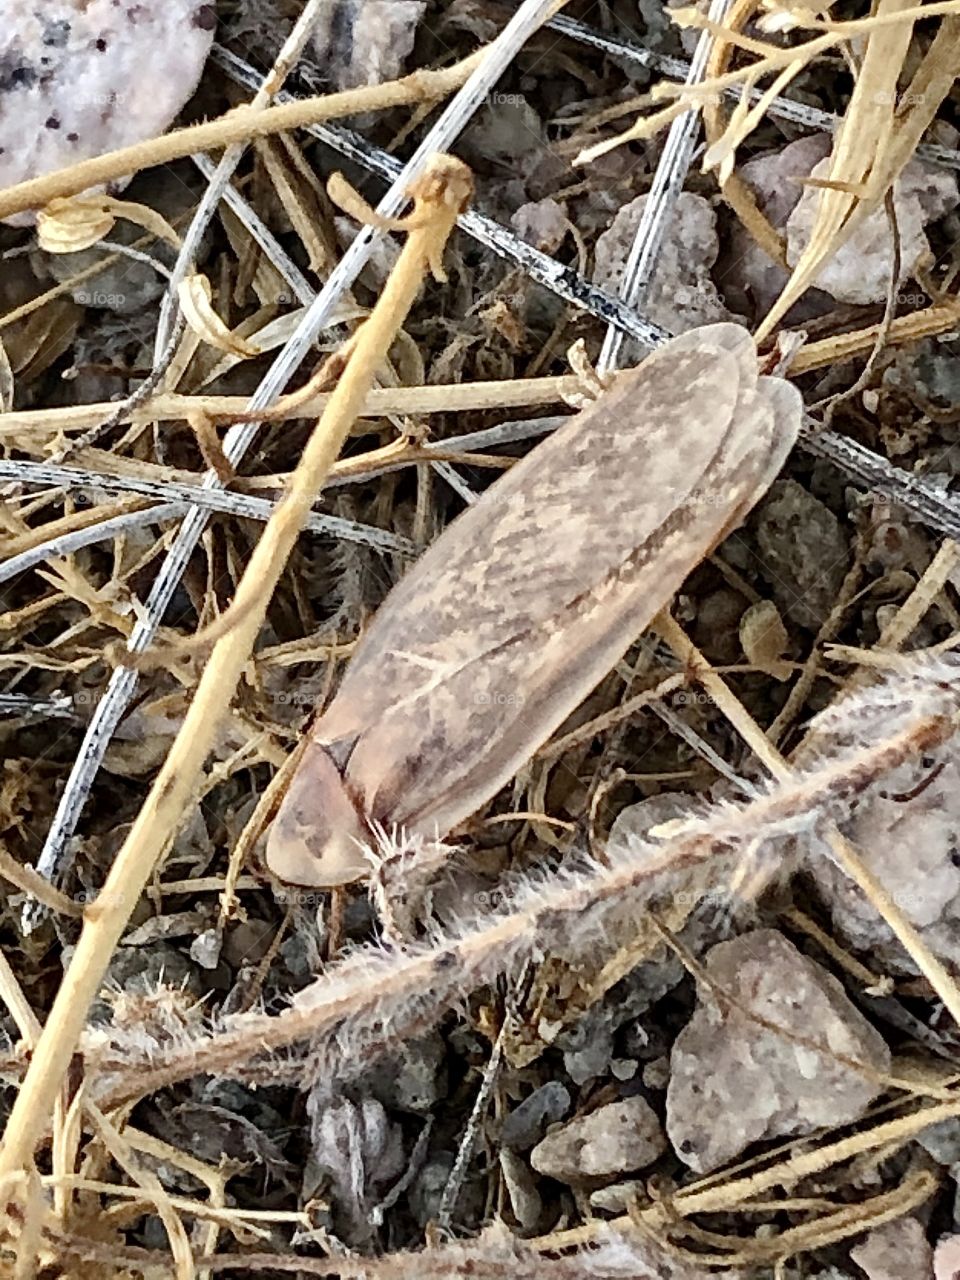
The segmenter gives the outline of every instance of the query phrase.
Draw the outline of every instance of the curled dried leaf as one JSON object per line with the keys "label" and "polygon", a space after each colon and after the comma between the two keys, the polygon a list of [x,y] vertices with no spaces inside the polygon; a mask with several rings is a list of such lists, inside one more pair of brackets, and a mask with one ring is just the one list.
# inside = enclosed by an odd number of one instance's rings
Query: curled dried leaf
{"label": "curled dried leaf", "polygon": [[582,409],[604,392],[605,384],[587,355],[584,339],[578,339],[567,349],[567,357],[571,370],[577,377],[581,385],[576,393],[565,397],[565,401],[573,408]]}
{"label": "curled dried leaf", "polygon": [[178,289],[179,302],[188,325],[200,337],[210,345],[233,356],[251,358],[260,354],[260,348],[250,343],[229,329],[213,308],[212,301],[212,287],[206,275],[194,273],[182,281]]}
{"label": "curled dried leaf", "polygon": [[333,204],[358,223],[384,230],[395,230],[402,229],[404,224],[402,219],[384,217],[375,210],[346,179],[338,170],[330,176],[327,183],[327,193]]}
{"label": "curled dried leaf", "polygon": [[54,199],[38,213],[37,222],[38,243],[41,249],[54,254],[73,253],[92,247],[111,231],[115,223],[115,216],[105,205],[103,197],[81,197],[69,199],[61,198]]}
{"label": "curled dried leaf", "polygon": [[121,218],[142,227],[175,249],[179,249],[181,244],[180,236],[163,216],[148,206],[140,203],[122,200],[111,197],[103,197],[104,208],[113,213],[116,218]]}
{"label": "curled dried leaf", "polygon": [[180,238],[167,220],[146,205],[97,194],[53,199],[37,216],[39,247],[47,252],[61,254],[81,251],[99,243],[113,228],[117,219],[122,218],[146,229],[175,248],[180,248]]}

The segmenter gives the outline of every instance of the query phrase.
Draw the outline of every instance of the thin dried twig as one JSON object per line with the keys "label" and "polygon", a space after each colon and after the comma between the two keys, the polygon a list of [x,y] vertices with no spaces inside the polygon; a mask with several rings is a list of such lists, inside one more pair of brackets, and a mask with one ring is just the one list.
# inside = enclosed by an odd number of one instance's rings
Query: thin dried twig
{"label": "thin dried twig", "polygon": [[[254,241],[264,252],[298,301],[308,307],[317,293],[303,273],[270,230],[256,211],[230,181],[223,188],[221,199],[237,217]],[[210,183],[218,171],[206,155],[196,154],[191,157],[192,161]]]}
{"label": "thin dried twig", "polygon": [[[250,140],[249,134],[226,148],[213,173],[209,174],[208,186],[187,230],[162,303],[155,341],[155,362],[169,345],[175,329],[178,310],[178,289],[191,270],[203,237],[214,216],[220,200],[232,189],[231,180]],[[323,0],[307,0],[267,75],[261,83],[247,109],[261,113],[270,106],[305,47],[322,7]],[[294,268],[297,292],[308,295],[312,292],[301,274]],[[246,224],[245,202],[237,201],[235,192],[229,202]],[[310,296],[301,296],[301,301],[309,304]],[[205,149],[198,147],[192,150],[199,152]]]}
{"label": "thin dried twig", "polygon": [[[564,403],[580,390],[580,380],[572,374],[538,378],[372,388],[360,416],[373,419],[390,414],[418,416],[476,410],[547,406]],[[249,419],[246,397],[162,392],[126,412],[122,421],[136,424],[185,418],[199,412],[218,423]],[[0,417],[0,438],[17,439],[17,448],[26,449],[29,435],[38,435],[37,447],[57,433],[83,428],[96,422],[110,406],[106,401],[86,405],[60,406],[44,409],[11,411]],[[330,391],[318,391],[304,399],[297,391],[281,398],[273,407],[261,411],[263,421],[281,421],[319,416],[329,399]],[[502,432],[501,443],[525,438],[503,426],[486,430]],[[455,437],[458,450],[477,438],[474,434]],[[530,422],[529,434],[539,434],[539,422]],[[448,447],[453,443],[449,438],[434,447]]]}
{"label": "thin dried twig", "polygon": [[[272,255],[285,269],[282,273],[306,305],[312,299],[313,293],[303,276],[231,185],[231,178],[246,149],[248,137],[227,146],[214,171],[208,173],[208,185],[181,243],[161,306],[154,346],[154,363],[150,374],[131,396],[77,442],[62,449],[54,460],[66,460],[72,448],[90,444],[117,425],[129,407],[141,403],[158,388],[176,356],[184,327],[179,301],[179,289],[191,270],[202,240],[215,214],[221,198],[225,197],[260,243],[276,249]],[[261,111],[272,103],[302,51],[316,22],[322,0],[308,0],[266,76],[261,82],[246,109]],[[193,156],[202,172],[208,162],[204,156]]]}
{"label": "thin dried twig", "polygon": [[[670,336],[666,331],[646,320],[616,296],[601,289],[569,267],[523,241],[510,230],[474,210],[467,210],[459,221],[460,228],[486,248],[520,267],[530,279],[544,286],[566,301],[591,313],[606,323],[618,324],[627,335],[648,346],[656,345]],[[401,171],[400,163],[393,157],[347,129],[316,125],[306,130],[337,152],[390,181],[395,181]],[[238,83],[249,85],[256,74],[244,61],[228,50],[216,45],[212,54],[219,63]]]}
{"label": "thin dried twig", "polygon": [[[133,475],[117,475],[41,463],[0,460],[0,478],[15,480],[25,484],[61,486],[75,491],[82,488],[144,495],[168,506],[175,499],[178,515],[189,509],[223,513],[260,521],[268,520],[277,505],[266,499],[218,489],[180,484],[170,481],[156,481]],[[339,517],[312,513],[305,527],[315,532],[331,535],[384,551],[412,554],[415,549],[411,541],[400,535]],[[0,583],[36,562],[38,551],[45,552],[39,558],[63,553],[41,547],[0,565]],[[96,527],[82,531],[83,536],[96,532]],[[88,545],[78,533],[79,545]],[[155,513],[160,507],[147,514],[158,520]]]}

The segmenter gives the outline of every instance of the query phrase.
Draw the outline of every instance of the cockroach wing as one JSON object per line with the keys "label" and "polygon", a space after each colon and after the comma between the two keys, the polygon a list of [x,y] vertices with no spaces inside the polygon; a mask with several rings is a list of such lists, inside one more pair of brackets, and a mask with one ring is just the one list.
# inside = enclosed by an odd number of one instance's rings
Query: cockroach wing
{"label": "cockroach wing", "polygon": [[801,398],[788,383],[758,376],[753,343],[744,329],[728,324],[707,327],[672,341],[530,453],[450,526],[388,597],[367,633],[330,708],[317,723],[268,843],[268,862],[280,877],[321,886],[349,882],[367,870],[361,851],[365,823],[372,821],[430,836],[443,836],[490,798],[569,715],[669,600],[693,567],[738,523],[771,481],[797,436]]}
{"label": "cockroach wing", "polygon": [[[522,459],[447,529],[392,591],[346,673],[339,694],[316,731],[327,742],[354,735],[379,721],[385,708],[443,684],[462,663],[469,663],[552,617],[647,542],[697,486],[734,418],[744,373],[735,353],[727,354],[716,344],[674,351],[669,343]],[[750,336],[736,325],[716,326],[734,332],[752,353]],[[756,383],[755,357],[748,379]]]}

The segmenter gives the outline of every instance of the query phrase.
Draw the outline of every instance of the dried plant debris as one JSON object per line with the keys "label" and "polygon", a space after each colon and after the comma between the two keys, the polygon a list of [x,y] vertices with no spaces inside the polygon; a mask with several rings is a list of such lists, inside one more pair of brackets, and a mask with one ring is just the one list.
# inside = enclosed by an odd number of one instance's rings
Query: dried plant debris
{"label": "dried plant debris", "polygon": [[[957,501],[960,0],[919,12],[897,0],[839,6],[609,4],[600,10],[542,0],[5,1],[0,10],[0,285],[0,1112],[0,1274],[200,1279],[220,1273],[635,1280],[956,1280],[960,1273],[960,877],[958,790],[960,585]],[[433,151],[469,164],[476,196],[377,368],[377,379],[313,507],[273,593],[258,575],[252,616],[232,604],[355,347],[366,348],[410,237],[407,161]],[[183,732],[219,654],[244,650],[239,684],[204,714],[205,765]],[[166,850],[139,890],[121,874],[126,849],[163,831]],[[128,145],[122,164],[75,168]]]}
{"label": "dried plant debris", "polygon": [[[251,1067],[246,1053],[238,1061],[231,1046],[256,1041],[266,1047],[311,1037],[315,1050],[324,1049],[324,1078],[329,1079],[329,1052],[342,1059],[348,1050],[359,1070],[374,1043],[384,1048],[384,1037],[402,1039],[405,1027],[422,1022],[428,1009],[436,1010],[503,972],[511,972],[531,947],[535,955],[550,952],[594,975],[604,971],[610,950],[637,942],[638,915],[646,904],[669,902],[681,922],[730,898],[731,870],[768,844],[766,866],[776,868],[801,831],[814,831],[848,814],[853,797],[920,750],[955,743],[959,691],[955,663],[918,662],[904,669],[910,695],[903,701],[903,683],[889,681],[849,697],[823,716],[821,724],[830,744],[802,772],[744,803],[695,808],[678,823],[667,823],[607,845],[604,863],[579,860],[554,879],[541,872],[507,877],[498,895],[499,909],[491,912],[488,901],[464,907],[455,925],[445,930],[435,923],[427,940],[355,952],[297,997],[294,1008],[273,1018],[242,1018],[180,1060],[175,1052],[161,1074],[200,1070],[214,1061],[244,1073]],[[881,722],[884,735],[861,744],[860,731]],[[432,973],[430,988],[423,985],[426,972]]]}
{"label": "dried plant debris", "polygon": [[166,0],[160,5],[119,3],[114,0],[47,0],[40,6],[29,0],[6,0],[0,37],[0,184],[10,185],[132,143],[145,141],[166,129],[196,88],[215,35],[216,6],[196,0]]}
{"label": "dried plant debris", "polygon": [[[804,194],[803,180],[808,178],[813,168],[830,154],[830,135],[812,132],[775,150],[767,151],[746,161],[739,170],[739,177],[756,199],[758,207],[775,232],[783,234],[789,218]],[[767,312],[782,290],[789,276],[783,248],[774,257],[739,220],[730,223],[718,265],[719,286],[735,310],[749,316],[755,321]],[[830,310],[831,300],[813,287],[795,305],[787,315],[791,323],[801,323]]]}

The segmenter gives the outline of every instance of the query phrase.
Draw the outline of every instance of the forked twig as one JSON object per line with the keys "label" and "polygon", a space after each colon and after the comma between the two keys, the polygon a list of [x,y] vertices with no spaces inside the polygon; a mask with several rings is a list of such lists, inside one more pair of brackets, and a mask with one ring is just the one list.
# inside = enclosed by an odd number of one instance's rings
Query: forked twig
{"label": "forked twig", "polygon": [[[656,70],[679,81],[688,81],[691,65],[685,61],[639,45],[612,34],[598,31],[586,24],[565,16],[558,16],[547,23],[548,27],[611,56],[647,68]],[[839,126],[842,118],[803,102],[780,96],[767,103],[767,113],[772,117],[786,120],[810,129],[833,133]],[[937,144],[922,144],[917,150],[917,157],[946,168],[960,170],[960,150]],[[763,90],[755,89],[748,95],[753,102],[760,102]],[[739,88],[729,88],[726,92],[731,98],[740,99]]]}

